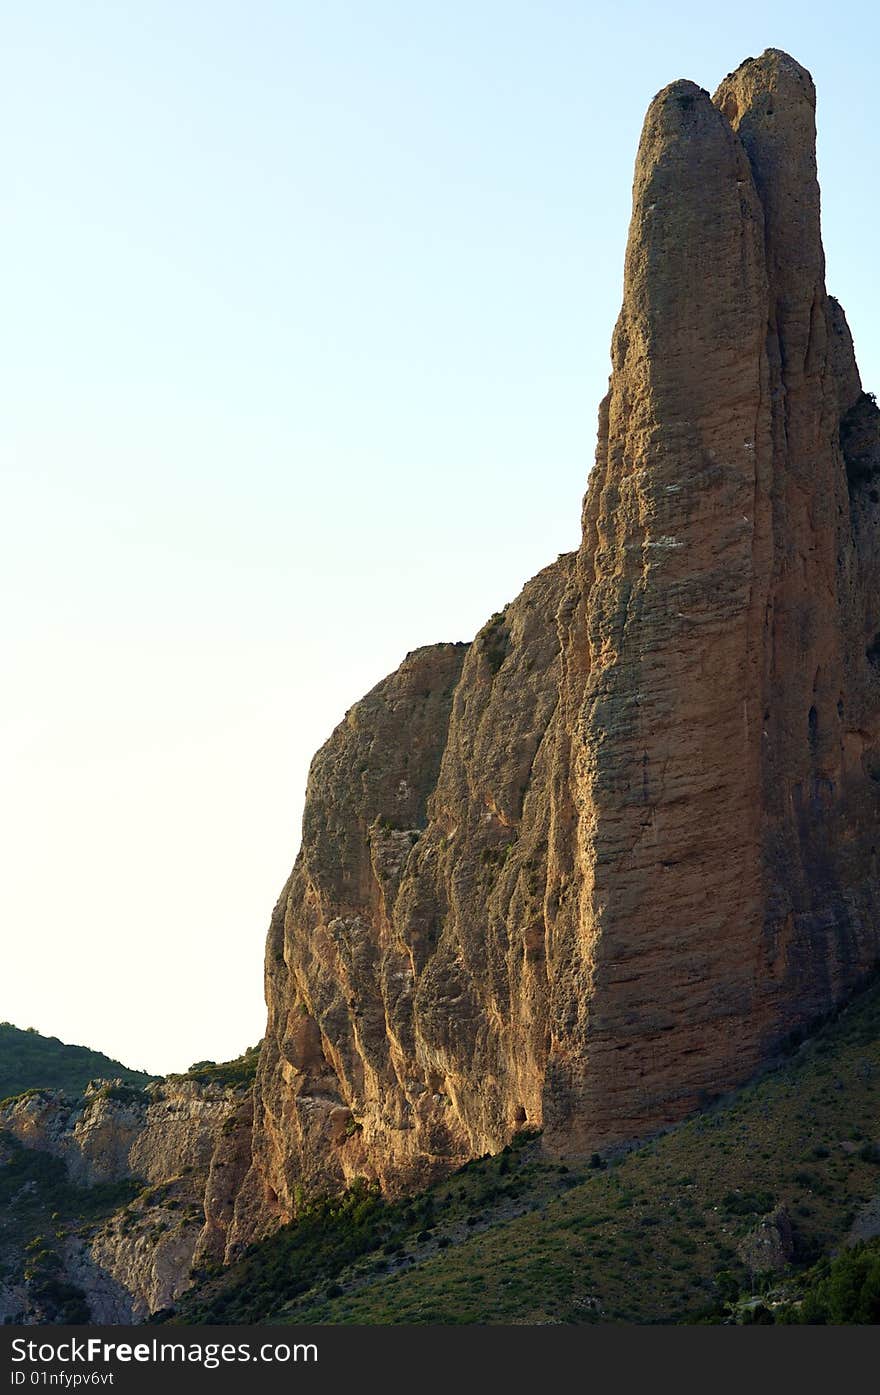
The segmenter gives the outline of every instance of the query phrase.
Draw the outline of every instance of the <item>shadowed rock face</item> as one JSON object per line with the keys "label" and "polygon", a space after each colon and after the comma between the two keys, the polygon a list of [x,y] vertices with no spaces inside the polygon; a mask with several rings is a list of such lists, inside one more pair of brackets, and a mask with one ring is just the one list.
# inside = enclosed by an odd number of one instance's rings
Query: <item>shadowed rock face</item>
{"label": "shadowed rock face", "polygon": [[879,958],[876,823],[880,804],[880,562],[877,541],[878,409],[862,391],[844,315],[825,292],[815,160],[814,92],[809,73],[773,49],[729,75],[714,98],[691,82],[673,82],[649,106],[636,164],[624,291],[578,552],[543,571],[468,645],[419,650],[350,712],[312,763],[300,856],[274,914],[265,961],[269,1021],[256,1090],[253,1161],[235,1204],[230,1248],[294,1215],[301,1195],[366,1174],[393,1191],[424,1182],[474,1155],[501,1147],[518,1128],[543,1126],[549,1150],[580,1154],[654,1132],[756,1071],[790,1031],[840,1000]]}

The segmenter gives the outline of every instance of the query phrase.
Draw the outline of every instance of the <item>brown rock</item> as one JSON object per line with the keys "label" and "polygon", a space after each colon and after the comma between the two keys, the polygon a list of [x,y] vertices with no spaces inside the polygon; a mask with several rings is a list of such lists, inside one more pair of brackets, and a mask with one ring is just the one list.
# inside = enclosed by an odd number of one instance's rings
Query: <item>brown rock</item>
{"label": "brown rock", "polygon": [[658,1130],[754,1073],[791,1030],[841,1000],[879,958],[876,825],[880,806],[880,561],[877,534],[880,416],[861,388],[844,313],[825,293],[815,158],[814,93],[809,73],[773,49],[728,76],[714,98],[690,82],[673,82],[650,105],[637,158],[624,290],[578,553],[544,570],[470,645],[420,650],[352,710],[313,762],[300,854],[274,915],[267,950],[268,1030],[256,1089],[253,1157],[236,1203],[232,1247],[293,1215],[303,1194],[365,1174],[392,1190],[423,1183],[471,1156],[501,1147],[518,1128],[544,1126],[547,1149],[582,1154]]}
{"label": "brown rock", "polygon": [[756,479],[770,470],[771,436],[758,404],[769,396],[765,346],[767,283],[763,257],[763,216],[745,153],[724,117],[700,88],[679,81],[659,94],[648,111],[637,163],[622,312],[614,335],[611,389],[602,417],[597,461],[585,503],[579,608],[568,645],[587,656],[586,672],[573,673],[570,779],[577,818],[572,896],[564,912],[565,934],[579,973],[562,971],[545,1098],[549,1146],[582,1151],[657,1128],[695,1106],[700,1092],[736,1076],[745,1037],[756,1029],[749,1012],[755,967],[740,953],[744,934],[761,916],[759,699],[752,636],[761,629],[759,578],[769,575],[771,552],[766,523],[756,506]]}

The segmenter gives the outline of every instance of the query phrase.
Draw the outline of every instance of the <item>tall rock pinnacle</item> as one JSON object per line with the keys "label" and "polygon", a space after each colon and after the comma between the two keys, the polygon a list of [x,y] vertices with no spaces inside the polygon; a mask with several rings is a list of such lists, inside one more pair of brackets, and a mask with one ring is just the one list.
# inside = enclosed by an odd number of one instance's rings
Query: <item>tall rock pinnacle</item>
{"label": "tall rock pinnacle", "polygon": [[265,963],[269,1021],[256,1092],[253,1158],[228,1240],[231,1248],[294,1214],[303,1195],[365,1174],[392,1190],[420,1183],[539,1126],[551,1152],[582,1154],[653,1133],[742,1081],[772,1058],[785,1037],[843,999],[880,959],[880,898],[876,830],[880,813],[880,413],[861,388],[844,313],[825,292],[815,155],[815,95],[809,74],[787,55],[771,49],[725,78],[714,99],[692,82],[675,81],[650,103],[637,157],[622,301],[579,550],[540,573],[469,645],[418,651],[348,714],[312,764],[301,852],[274,914]]}
{"label": "tall rock pinnacle", "polygon": [[705,91],[680,81],[662,91],[649,108],[637,158],[622,310],[613,340],[611,388],[601,423],[596,466],[586,500],[581,558],[584,634],[590,664],[575,729],[574,778],[584,853],[579,869],[578,939],[591,962],[590,992],[575,984],[565,1023],[551,1052],[547,1110],[550,1132],[588,1147],[613,1133],[636,1134],[647,1111],[657,1116],[659,1093],[673,1113],[678,1092],[693,1100],[704,1085],[707,1056],[732,1074],[746,1034],[751,1034],[752,967],[737,953],[747,929],[761,921],[760,756],[761,709],[759,635],[770,566],[768,524],[755,499],[768,490],[772,461],[766,344],[768,295],[762,208],[743,146]]}
{"label": "tall rock pinnacle", "polygon": [[573,751],[584,856],[577,919],[590,967],[590,989],[569,1004],[548,1069],[547,1123],[560,1148],[639,1133],[641,1119],[668,1122],[761,1063],[786,1025],[818,1012],[877,959],[876,864],[872,844],[878,794],[859,765],[865,703],[878,701],[857,610],[859,586],[880,601],[871,550],[859,552],[839,438],[840,422],[859,386],[844,319],[825,295],[815,156],[815,95],[809,74],[786,55],[772,49],[727,78],[713,101],[689,83],[674,83],[651,103],[637,160],[623,308],[615,335],[611,387],[602,419],[597,466],[585,504],[581,571],[588,669]]}

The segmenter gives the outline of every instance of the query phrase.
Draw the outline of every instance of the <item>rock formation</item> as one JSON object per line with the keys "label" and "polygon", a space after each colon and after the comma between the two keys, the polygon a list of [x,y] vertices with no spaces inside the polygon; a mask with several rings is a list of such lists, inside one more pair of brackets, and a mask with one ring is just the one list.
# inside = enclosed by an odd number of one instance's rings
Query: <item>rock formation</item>
{"label": "rock formation", "polygon": [[[149,1085],[143,1090],[115,1082],[95,1081],[80,1098],[58,1091],[34,1090],[0,1106],[0,1131],[32,1149],[63,1161],[70,1184],[88,1188],[127,1181],[142,1185],[127,1204],[96,1225],[60,1230],[53,1242],[65,1282],[79,1289],[95,1323],[131,1323],[171,1304],[192,1283],[191,1269],[223,1260],[230,1203],[250,1162],[251,1087],[202,1083],[183,1077]],[[55,1315],[34,1305],[26,1284],[5,1277],[0,1287],[0,1320],[57,1321]]]}
{"label": "rock formation", "polygon": [[14,1105],[0,1122],[20,1139],[65,1157],[75,1180],[134,1175],[182,1188],[196,1210],[184,1235],[161,1194],[141,1203],[145,1224],[111,1221],[68,1264],[104,1316],[160,1308],[188,1282],[189,1264],[222,1259],[296,1214],[305,1197],[364,1175],[393,1193],[425,1184],[472,1157],[502,1148],[517,1131],[540,1129],[551,1154],[584,1156],[664,1129],[769,1063],[785,1038],[842,1000],[880,959],[877,831],[880,806],[880,412],[862,389],[843,310],[825,291],[815,159],[814,90],[808,73],[784,53],[771,49],[727,77],[714,97],[688,81],[673,82],[650,104],[637,157],[624,289],[578,551],[545,568],[471,643],[419,649],[350,711],[311,764],[300,854],[273,914],[266,951],[267,1026],[253,1096],[156,1088],[136,1118],[98,1106]]}
{"label": "rock formation", "polygon": [[256,1087],[253,1160],[230,1229],[232,1246],[293,1215],[303,1194],[366,1174],[392,1190],[413,1186],[530,1128],[543,1127],[548,1150],[581,1154],[655,1132],[754,1073],[791,1032],[840,1000],[879,958],[876,822],[880,800],[880,582],[877,545],[878,409],[862,390],[843,311],[825,292],[815,159],[814,88],[808,72],[772,49],[727,77],[714,97],[686,80],[670,84],[650,105],[637,158],[623,298],[578,552],[545,569],[469,646],[419,650],[350,712],[315,759],[309,781],[302,849],[273,916],[265,962],[269,1024]]}

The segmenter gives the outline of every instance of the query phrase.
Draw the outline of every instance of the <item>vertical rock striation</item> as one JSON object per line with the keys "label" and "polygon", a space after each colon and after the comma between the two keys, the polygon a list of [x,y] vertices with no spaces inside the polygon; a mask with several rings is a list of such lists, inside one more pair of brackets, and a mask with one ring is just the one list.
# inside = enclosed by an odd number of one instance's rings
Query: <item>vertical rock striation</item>
{"label": "vertical rock striation", "polygon": [[877,543],[878,410],[861,386],[843,311],[825,292],[815,155],[815,96],[809,73],[772,49],[731,73],[713,98],[691,82],[674,82],[650,104],[638,153],[621,310],[578,552],[547,568],[468,645],[419,650],[350,712],[312,764],[301,853],[274,915],[267,950],[268,1029],[255,1094],[253,1154],[232,1217],[227,1252],[294,1214],[303,1195],[367,1174],[391,1190],[412,1186],[507,1141],[516,1129],[543,1126],[548,1149],[579,1154],[649,1134],[745,1079],[771,1057],[787,1034],[843,998],[880,956],[876,835],[880,798],[880,561]]}
{"label": "vertical rock striation", "polygon": [[673,83],[649,108],[637,163],[623,307],[614,338],[611,389],[602,413],[597,466],[586,498],[580,571],[583,618],[571,646],[589,655],[570,762],[579,820],[576,907],[568,937],[583,969],[561,1011],[549,1063],[545,1110],[549,1141],[562,1148],[605,1144],[667,1123],[757,1069],[789,1031],[839,1000],[877,959],[876,791],[862,749],[876,741],[877,678],[866,655],[880,591],[873,543],[876,499],[848,483],[839,425],[863,398],[843,312],[825,295],[815,158],[814,89],[808,73],[786,55],[772,49],[727,78],[713,100],[689,83]]}
{"label": "vertical rock striation", "polygon": [[602,415],[597,461],[585,503],[577,622],[568,647],[586,658],[573,673],[571,754],[567,772],[577,813],[572,895],[564,918],[566,942],[581,971],[561,981],[545,1093],[548,1142],[580,1149],[637,1134],[693,1106],[700,1090],[736,1076],[741,1055],[760,1030],[752,1012],[755,965],[741,952],[761,921],[761,904],[759,639],[772,553],[762,496],[772,471],[763,214],[744,149],[724,116],[695,84],[677,81],[658,95],[648,111],[637,162],[622,311],[613,338],[611,387]]}

